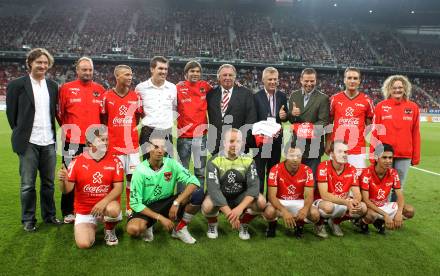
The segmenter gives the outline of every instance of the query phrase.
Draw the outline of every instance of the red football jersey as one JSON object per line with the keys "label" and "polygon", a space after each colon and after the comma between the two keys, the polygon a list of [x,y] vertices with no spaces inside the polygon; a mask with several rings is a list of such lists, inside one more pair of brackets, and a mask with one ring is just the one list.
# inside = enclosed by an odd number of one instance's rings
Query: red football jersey
{"label": "red football jersey", "polygon": [[90,213],[94,205],[110,193],[113,188],[113,183],[118,182],[123,182],[124,178],[124,173],[122,164],[117,157],[107,153],[105,157],[99,161],[93,159],[85,152],[74,159],[70,164],[68,168],[68,180],[75,183],[74,193],[74,208],[76,213],[86,215]]}
{"label": "red football jersey", "polygon": [[285,166],[285,162],[281,162],[273,167],[270,171],[268,179],[268,187],[277,187],[277,198],[285,200],[291,200],[304,199],[304,187],[309,187],[313,188],[314,186],[313,172],[308,166],[301,164],[297,172],[293,175],[287,170]]}
{"label": "red football jersey", "polygon": [[109,149],[110,152],[114,154],[128,154],[138,152],[139,145],[139,141],[137,128],[136,115],[139,115],[143,113],[141,97],[134,91],[130,91],[123,97],[119,96],[114,90],[108,90],[104,95],[101,113],[108,115]]}
{"label": "red football jersey", "polygon": [[177,91],[177,110],[179,114],[177,120],[178,136],[184,138],[191,138],[203,136],[207,132],[207,128],[199,127],[207,124],[207,106],[206,95],[212,88],[208,82],[202,80],[195,83],[188,81],[181,82],[176,85]]}
{"label": "red football jersey", "polygon": [[85,134],[88,127],[93,124],[100,124],[100,110],[103,96],[105,89],[100,85],[94,82],[83,83],[79,79],[62,85],[59,92],[59,100],[57,108],[57,119],[63,130],[63,134],[67,142],[82,144],[85,144]]}
{"label": "red football jersey", "polygon": [[330,116],[334,118],[333,125],[332,140],[342,140],[348,144],[348,153],[353,154],[368,153],[365,149],[366,144],[364,134],[366,125],[365,122],[367,118],[373,118],[374,112],[374,106],[372,101],[368,96],[361,92],[353,99],[348,98],[343,91],[332,96],[330,100]]}
{"label": "red football jersey", "polygon": [[320,163],[318,167],[317,182],[327,182],[328,186],[328,192],[338,197],[343,199],[347,198],[351,187],[355,186],[359,186],[358,179],[356,172],[357,172],[356,168],[349,164],[345,164],[344,169],[339,176],[333,167],[331,160],[327,160]]}
{"label": "red football jersey", "polygon": [[396,170],[392,168],[388,169],[384,177],[381,179],[378,177],[375,171],[374,165],[364,169],[360,177],[361,189],[369,192],[369,199],[377,206],[382,206],[388,203],[388,197],[392,189],[401,189],[400,179]]}

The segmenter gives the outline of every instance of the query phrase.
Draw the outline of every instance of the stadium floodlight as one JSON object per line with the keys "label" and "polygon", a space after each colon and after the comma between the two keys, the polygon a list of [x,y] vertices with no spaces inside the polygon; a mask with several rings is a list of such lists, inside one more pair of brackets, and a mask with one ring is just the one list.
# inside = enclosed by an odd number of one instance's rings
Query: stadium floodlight
{"label": "stadium floodlight", "polygon": [[372,14],[373,12],[373,10],[369,10],[369,13]]}
{"label": "stadium floodlight", "polygon": [[336,7],[337,7],[337,3],[334,3],[333,6]]}
{"label": "stadium floodlight", "polygon": [[412,14],[415,14],[415,11],[413,10],[412,9],[410,13]]}

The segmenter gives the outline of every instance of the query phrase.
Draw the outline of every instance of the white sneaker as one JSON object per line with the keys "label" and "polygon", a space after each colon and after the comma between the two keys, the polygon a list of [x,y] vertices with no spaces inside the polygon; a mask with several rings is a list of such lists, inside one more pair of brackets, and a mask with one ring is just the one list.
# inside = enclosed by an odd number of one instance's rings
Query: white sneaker
{"label": "white sneaker", "polygon": [[150,227],[145,229],[144,233],[142,235],[143,240],[147,242],[152,242],[154,239],[153,228],[152,226]]}
{"label": "white sneaker", "polygon": [[186,226],[181,229],[182,230],[176,231],[173,229],[171,236],[174,238],[180,239],[182,241],[187,244],[194,244],[196,241],[196,239],[192,237],[187,228],[187,226]]}
{"label": "white sneaker", "polygon": [[239,233],[239,238],[243,240],[248,240],[250,239],[250,235],[248,231],[248,230],[249,225],[247,224],[242,224],[244,223],[240,224]]}
{"label": "white sneaker", "polygon": [[107,245],[111,246],[119,244],[118,243],[118,239],[115,232],[115,229],[111,229],[113,230],[105,230],[104,233],[105,234],[104,237],[105,240]]}
{"label": "white sneaker", "polygon": [[75,215],[73,214],[69,214],[63,217],[65,218],[63,220],[64,224],[71,224],[75,222]]}
{"label": "white sneaker", "polygon": [[215,239],[218,238],[218,223],[208,223],[208,226],[207,237],[211,239]]}
{"label": "white sneaker", "polygon": [[344,236],[344,232],[343,234],[341,227],[340,229],[340,225],[336,224],[335,225],[332,219],[329,219],[328,222],[328,224],[334,235],[340,237]]}
{"label": "white sneaker", "polygon": [[127,218],[130,218],[133,214],[133,213],[132,209],[126,209],[125,214]]}
{"label": "white sneaker", "polygon": [[324,224],[318,225],[315,224],[314,228],[315,232],[315,234],[319,237],[324,238],[328,238],[328,235]]}

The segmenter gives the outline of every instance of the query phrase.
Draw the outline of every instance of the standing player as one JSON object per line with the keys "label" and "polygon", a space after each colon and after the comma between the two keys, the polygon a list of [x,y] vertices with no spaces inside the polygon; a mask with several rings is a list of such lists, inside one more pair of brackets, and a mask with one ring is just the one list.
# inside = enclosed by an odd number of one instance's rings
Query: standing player
{"label": "standing player", "polygon": [[300,148],[296,147],[290,147],[287,152],[286,161],[280,163],[274,166],[271,170],[268,179],[268,197],[270,204],[265,210],[264,216],[269,222],[269,227],[266,233],[266,237],[274,237],[277,224],[276,217],[282,217],[286,226],[289,228],[295,227],[295,234],[297,238],[301,238],[303,234],[303,226],[305,222],[310,222],[317,223],[320,218],[318,210],[315,206],[312,206],[314,197],[314,183],[313,172],[308,166],[301,164],[302,156],[302,152]]}
{"label": "standing player", "polygon": [[122,218],[119,201],[123,186],[123,174],[122,165],[117,157],[113,156],[107,152],[108,144],[108,135],[106,127],[102,125],[96,127],[92,127],[87,130],[86,136],[87,146],[85,152],[76,157],[69,165],[68,172],[64,167],[60,170],[59,175],[61,192],[66,193],[75,192],[75,198],[74,204],[76,216],[74,230],[76,245],[82,249],[90,248],[94,244],[97,225],[98,221],[104,221],[105,225],[105,240],[107,245],[118,245],[118,239],[115,232],[116,225]]}
{"label": "standing player", "polygon": [[[343,232],[339,226],[341,222],[350,218],[358,218],[364,216],[367,210],[365,203],[361,202],[362,198],[360,192],[356,168],[348,163],[347,156],[348,146],[342,141],[333,141],[330,154],[331,160],[324,161],[318,167],[318,174],[317,179],[319,191],[321,199],[315,200],[314,205],[318,207],[322,218],[328,218],[328,224],[335,236],[343,236]],[[319,237],[327,237],[327,234],[321,221],[316,227],[316,232]],[[352,197],[348,195],[352,191]]]}
{"label": "standing player", "polygon": [[208,230],[207,234],[208,238],[215,239],[218,237],[218,225],[217,218],[220,210],[222,211],[231,225],[235,229],[239,229],[239,238],[243,240],[249,240],[248,224],[254,218],[256,214],[260,213],[266,208],[266,201],[263,196],[259,193],[259,178],[255,167],[255,163],[251,157],[240,154],[243,142],[241,130],[233,128],[225,130],[223,143],[224,145],[224,152],[210,159],[207,165],[207,195],[202,205],[202,212],[208,220]]}
{"label": "standing player", "polygon": [[[401,189],[399,177],[397,171],[392,168],[394,155],[394,149],[389,144],[382,144],[382,146],[377,146],[374,154],[376,162],[368,168],[363,171],[360,178],[363,200],[366,204],[368,208],[367,214],[360,222],[360,226],[364,233],[368,233],[368,224],[372,222],[382,235],[385,233],[385,227],[389,229],[397,229],[401,227],[403,223],[403,219],[408,219],[414,217],[414,209],[411,205],[405,204],[403,193]],[[388,198],[391,190],[394,190],[397,197],[397,202],[389,202]]]}
{"label": "standing player", "polygon": [[[150,138],[150,142],[147,148],[146,158],[136,169],[133,175],[131,186],[130,203],[133,210],[134,211],[127,224],[127,231],[130,236],[141,237],[148,242],[153,241],[153,225],[158,221],[163,225],[165,229],[172,232],[172,237],[177,238],[188,244],[194,244],[196,241],[188,231],[187,226],[191,218],[184,215],[182,218],[182,212],[185,208],[185,204],[189,201],[190,197],[199,186],[197,178],[175,160],[164,156],[166,150],[165,137],[159,134],[153,134]],[[184,191],[177,195],[173,195],[178,182],[184,183],[186,187]],[[179,219],[177,226],[173,223]]]}
{"label": "standing player", "polygon": [[372,123],[373,113],[374,108],[372,100],[365,94],[358,90],[361,80],[361,75],[359,70],[355,68],[349,67],[344,71],[344,81],[346,89],[332,96],[330,100],[330,116],[333,123],[333,129],[332,134],[328,136],[326,147],[326,153],[329,154],[331,141],[340,140],[344,141],[348,146],[348,162],[358,169],[359,174],[362,168],[366,168],[367,153],[365,149],[366,148],[365,135],[366,127]]}
{"label": "standing player", "polygon": [[[63,149],[62,161],[64,166],[67,167],[73,158],[83,152],[85,144],[85,135],[87,128],[93,124],[100,124],[100,111],[103,93],[106,91],[101,85],[93,81],[93,61],[87,57],[81,57],[76,64],[76,71],[78,79],[74,81],[66,83],[60,88],[57,112],[57,120],[63,131],[62,139],[64,144]],[[75,219],[73,212],[74,192],[65,194],[62,194],[61,201],[61,208],[64,219],[64,223],[73,223]]]}
{"label": "standing player", "polygon": [[129,203],[130,185],[131,177],[136,167],[140,162],[139,151],[139,145],[137,127],[140,119],[143,114],[142,105],[140,98],[134,90],[130,90],[133,75],[130,67],[126,65],[119,65],[114,68],[114,73],[116,80],[116,87],[108,91],[104,94],[101,115],[101,122],[107,125],[109,130],[109,152],[118,156],[122,163],[126,176],[126,213],[129,217],[131,210]]}
{"label": "standing player", "polygon": [[[201,79],[201,66],[199,62],[195,61],[189,61],[184,68],[185,81],[181,82],[176,85],[177,91],[177,110],[179,114],[177,121],[178,132],[177,147],[178,154],[183,166],[188,170],[191,157],[193,155],[194,173],[200,182],[200,186],[191,196],[191,200],[185,209],[185,216],[191,217],[197,213],[204,198],[205,169],[207,150],[206,152],[207,115],[207,106],[206,95],[212,88],[209,83]],[[179,184],[179,191],[182,191],[184,187]]]}
{"label": "standing player", "polygon": [[142,119],[142,127],[140,135],[141,151],[142,149],[143,160],[146,160],[146,148],[149,141],[149,137],[153,133],[161,135],[167,139],[167,153],[172,156],[173,152],[172,141],[172,129],[175,117],[173,112],[176,110],[177,98],[177,93],[176,86],[172,83],[166,80],[168,73],[169,62],[165,57],[159,56],[154,56],[150,62],[150,71],[151,75],[150,79],[138,84],[135,89],[141,97],[145,115]]}

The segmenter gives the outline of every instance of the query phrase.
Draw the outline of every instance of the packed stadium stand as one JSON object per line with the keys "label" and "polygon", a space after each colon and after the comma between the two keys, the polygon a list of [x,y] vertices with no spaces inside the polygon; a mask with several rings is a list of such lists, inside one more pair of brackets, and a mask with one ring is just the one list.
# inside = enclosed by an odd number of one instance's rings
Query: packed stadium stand
{"label": "packed stadium stand", "polygon": [[[268,65],[283,65],[280,78],[280,88],[288,94],[299,86],[299,70],[307,66],[336,68],[324,70],[325,74],[320,74],[320,86],[325,93],[332,94],[343,87],[341,71],[346,65],[372,69],[377,68],[392,68],[380,74],[366,74],[361,87],[377,101],[382,98],[380,88],[386,76],[395,73],[412,71],[435,72],[440,70],[440,40],[438,35],[408,35],[398,31],[398,25],[378,24],[360,20],[355,22],[342,17],[322,18],[293,14],[282,7],[276,10],[238,7],[233,8],[200,6],[185,4],[171,5],[166,1],[156,1],[152,8],[148,1],[130,0],[130,6],[120,1],[110,0],[104,5],[98,1],[42,1],[38,3],[27,0],[19,1],[0,1],[0,57],[19,56],[12,61],[1,60],[0,75],[0,95],[4,95],[8,81],[25,73],[24,62],[17,63],[30,48],[45,47],[59,60],[69,56],[70,60],[59,63],[51,70],[51,77],[61,83],[73,79],[75,74],[71,61],[82,55],[120,60],[128,64],[133,59],[142,59],[144,64],[134,66],[135,84],[148,77],[147,62],[152,56],[159,55],[170,57],[206,59],[237,64],[239,69],[239,81],[254,90],[261,88],[261,70]],[[410,76],[415,85],[413,98],[424,108],[436,107],[440,99],[440,80],[434,76]],[[95,79],[109,88],[113,84],[112,69],[114,65],[102,62],[96,65]],[[176,82],[183,79],[181,67],[172,68],[170,80]],[[205,75],[215,84],[215,67],[211,64]],[[256,63],[254,68],[240,63]]]}

